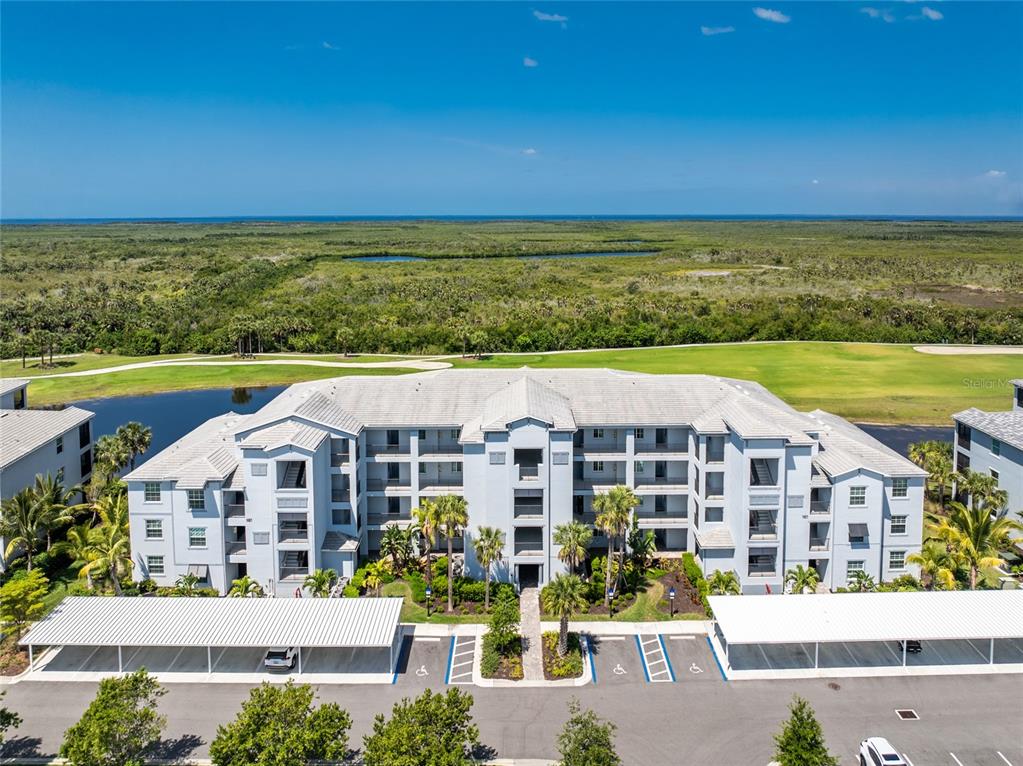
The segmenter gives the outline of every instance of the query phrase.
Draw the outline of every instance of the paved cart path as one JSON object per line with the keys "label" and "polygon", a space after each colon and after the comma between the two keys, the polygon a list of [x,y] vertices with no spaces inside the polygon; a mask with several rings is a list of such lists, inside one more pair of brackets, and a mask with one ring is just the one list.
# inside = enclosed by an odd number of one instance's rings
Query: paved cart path
{"label": "paved cart path", "polygon": [[524,680],[531,681],[544,681],[542,646],[542,640],[538,588],[526,588],[521,591],[520,598],[520,626],[524,641],[523,666]]}

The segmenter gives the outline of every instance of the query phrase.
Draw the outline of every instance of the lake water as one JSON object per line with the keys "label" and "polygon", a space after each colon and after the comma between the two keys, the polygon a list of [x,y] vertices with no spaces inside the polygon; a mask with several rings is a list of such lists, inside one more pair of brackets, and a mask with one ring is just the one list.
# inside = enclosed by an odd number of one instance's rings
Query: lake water
{"label": "lake water", "polygon": [[[139,396],[86,400],[72,403],[96,414],[93,424],[93,434],[97,436],[114,432],[119,425],[131,420],[139,421],[153,430],[153,441],[149,452],[141,458],[139,464],[168,446],[210,418],[232,411],[243,414],[255,412],[286,388],[285,386],[171,392]],[[949,427],[888,426],[860,425],[865,431],[901,454],[907,454],[909,443],[924,440],[937,440],[952,441],[953,429]]]}
{"label": "lake water", "polygon": [[[555,259],[599,257],[648,256],[657,254],[653,251],[608,251],[606,252],[585,252],[549,254],[495,256],[486,256],[490,258],[500,258],[509,257],[522,260],[531,259]],[[417,256],[397,255],[375,255],[373,256],[359,256],[344,258],[345,261],[364,262],[402,262],[436,260],[444,261],[469,259],[463,257],[432,259]]]}

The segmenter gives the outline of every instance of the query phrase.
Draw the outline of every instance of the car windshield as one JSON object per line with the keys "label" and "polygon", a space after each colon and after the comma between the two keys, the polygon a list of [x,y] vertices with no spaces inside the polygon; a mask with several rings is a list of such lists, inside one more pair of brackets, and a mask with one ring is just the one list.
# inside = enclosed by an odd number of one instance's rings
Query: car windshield
{"label": "car windshield", "polygon": [[268,651],[266,657],[269,659],[285,659],[287,655],[286,651],[282,650],[272,650]]}
{"label": "car windshield", "polygon": [[883,754],[884,761],[895,764],[902,764],[901,758],[898,754],[892,753]]}

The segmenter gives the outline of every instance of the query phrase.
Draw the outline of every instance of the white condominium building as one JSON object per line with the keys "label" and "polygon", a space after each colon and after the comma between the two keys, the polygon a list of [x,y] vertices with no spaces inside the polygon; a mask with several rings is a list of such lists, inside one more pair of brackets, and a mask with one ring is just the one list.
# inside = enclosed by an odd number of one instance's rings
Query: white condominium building
{"label": "white condominium building", "polygon": [[[412,510],[424,499],[455,493],[467,499],[470,524],[455,547],[463,552],[467,574],[482,576],[470,543],[477,527],[502,528],[508,541],[496,576],[523,585],[542,584],[564,569],[552,538],[556,527],[573,521],[593,525],[593,497],[619,483],[633,488],[642,503],[634,512],[639,527],[654,530],[658,551],[670,555],[692,550],[707,571],[735,570],[746,593],[781,592],[785,571],[798,564],[815,567],[828,587],[844,586],[851,573],[860,569],[883,581],[911,571],[904,559],[920,547],[925,472],[839,417],[820,411],[801,414],[756,383],[702,375],[651,375],[603,369],[450,370],[394,377],[353,376],[293,385],[255,414],[214,417],[127,476],[136,577],[169,584],[190,571],[221,591],[245,573],[280,595],[291,595],[312,568],[330,567],[349,577],[361,558],[376,553],[385,528],[412,524]],[[599,534],[592,545],[607,548]]]}

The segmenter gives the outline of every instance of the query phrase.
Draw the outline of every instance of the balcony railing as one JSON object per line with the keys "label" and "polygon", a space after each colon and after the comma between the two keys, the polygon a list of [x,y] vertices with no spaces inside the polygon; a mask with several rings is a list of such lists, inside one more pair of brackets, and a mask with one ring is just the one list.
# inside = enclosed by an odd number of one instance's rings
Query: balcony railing
{"label": "balcony railing", "polygon": [[282,543],[293,542],[303,542],[308,541],[308,529],[285,529],[281,528],[279,532],[278,541]]}
{"label": "balcony railing", "polygon": [[245,541],[231,541],[226,544],[226,553],[228,556],[237,555],[245,555],[247,552]]}
{"label": "balcony railing", "polygon": [[812,551],[828,550],[828,539],[826,538],[811,537],[809,540],[809,549]]}
{"label": "balcony railing", "polygon": [[377,444],[369,444],[367,447],[367,455],[372,456],[389,455],[398,456],[402,455],[409,456],[409,445]]}
{"label": "balcony railing", "polygon": [[330,458],[332,467],[340,467],[349,463],[351,458],[350,452],[332,452]]}
{"label": "balcony railing", "polygon": [[827,514],[831,512],[831,505],[830,501],[813,500],[810,504],[810,514]]}
{"label": "balcony railing", "polygon": [[442,459],[450,456],[461,455],[463,454],[462,446],[456,443],[444,443],[433,445],[424,445],[420,442],[419,453],[421,458],[425,458]]}
{"label": "balcony railing", "polygon": [[635,517],[638,523],[644,527],[649,527],[661,524],[668,526],[678,526],[688,524],[688,514],[687,510],[679,510],[677,511],[653,512],[636,512]]}
{"label": "balcony railing", "polygon": [[533,481],[539,479],[539,465],[519,465],[518,468],[519,480],[526,481]]}
{"label": "balcony railing", "polygon": [[543,505],[515,505],[513,510],[515,518],[542,518],[544,514]]}
{"label": "balcony railing", "polygon": [[775,575],[775,568],[773,565],[769,567],[761,566],[750,566],[749,571],[749,577],[769,577]]}
{"label": "balcony railing", "polygon": [[245,504],[227,504],[225,507],[225,518],[230,519],[245,519]]}
{"label": "balcony railing", "polygon": [[381,491],[389,488],[398,489],[410,490],[411,486],[408,479],[369,479],[367,482],[367,487],[369,491]]}
{"label": "balcony railing", "polygon": [[383,525],[391,522],[408,523],[412,522],[412,517],[409,512],[401,513],[378,513],[370,512],[367,517],[369,525]]}
{"label": "balcony railing", "polygon": [[516,542],[514,545],[514,554],[517,556],[543,556],[543,542]]}
{"label": "balcony railing", "polygon": [[431,478],[420,475],[420,488],[435,487],[443,488],[452,487],[463,487],[463,481],[461,478],[451,477],[437,477]]}
{"label": "balcony railing", "polygon": [[761,524],[756,526],[750,527],[749,536],[749,540],[760,540],[773,539],[777,538],[777,525],[773,524]]}
{"label": "balcony railing", "polygon": [[653,486],[686,486],[688,482],[688,477],[684,476],[648,477],[643,477],[636,475],[635,482],[636,487]]}
{"label": "balcony railing", "polygon": [[280,575],[281,579],[296,579],[303,578],[309,574],[308,566],[282,566],[280,569]]}
{"label": "balcony railing", "polygon": [[635,444],[635,453],[639,454],[652,453],[662,453],[666,452],[675,453],[686,453],[688,450],[688,442],[665,442],[667,443],[651,444],[644,445],[640,444]]}

